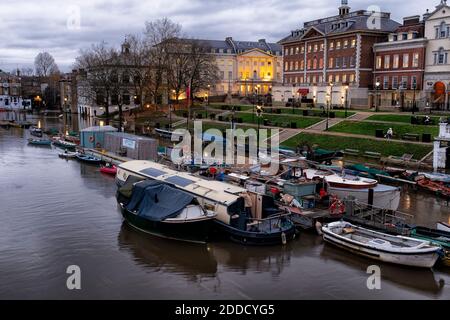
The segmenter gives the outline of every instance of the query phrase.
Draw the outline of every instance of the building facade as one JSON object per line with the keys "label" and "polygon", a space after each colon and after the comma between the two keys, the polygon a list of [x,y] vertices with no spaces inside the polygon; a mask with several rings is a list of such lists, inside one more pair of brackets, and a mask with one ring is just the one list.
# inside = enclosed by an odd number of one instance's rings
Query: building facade
{"label": "building facade", "polygon": [[413,16],[404,18],[403,24],[390,34],[387,42],[378,43],[374,44],[375,65],[373,89],[371,92],[370,106],[379,109],[388,109],[397,108],[400,110],[412,110],[414,105],[417,110],[427,106],[427,100],[423,92],[427,40],[424,36],[425,23],[421,20],[420,16]]}
{"label": "building facade", "polygon": [[434,11],[426,14],[425,31],[425,36],[428,40],[425,67],[425,92],[427,100],[433,109],[450,110],[450,22],[450,8],[445,1],[441,1]]}
{"label": "building facade", "polygon": [[263,95],[271,93],[273,87],[281,84],[283,80],[283,72],[282,68],[283,64],[282,49],[279,44],[269,43],[263,38],[256,42],[248,41],[238,41],[228,36],[224,41],[216,40],[198,40],[204,45],[210,48],[211,52],[215,57],[219,71],[219,82],[212,86],[209,94],[212,96],[219,95],[230,95],[246,96],[252,94],[256,94]]}
{"label": "building facade", "polygon": [[286,101],[290,98],[306,97],[319,104],[325,104],[329,102],[333,105],[344,105],[348,102],[353,106],[360,106],[365,107],[369,104],[368,97],[368,90],[372,89],[374,63],[372,47],[376,43],[386,41],[389,34],[396,30],[399,24],[391,19],[389,13],[366,11],[362,10],[351,12],[346,0],[342,0],[338,15],[304,23],[303,29],[293,30],[290,35],[279,42],[283,46],[284,74],[284,86],[274,89],[274,99],[280,101]]}
{"label": "building facade", "polygon": [[23,101],[21,93],[21,79],[19,75],[14,75],[0,70],[0,108],[7,110],[12,110],[29,109],[29,101]]}

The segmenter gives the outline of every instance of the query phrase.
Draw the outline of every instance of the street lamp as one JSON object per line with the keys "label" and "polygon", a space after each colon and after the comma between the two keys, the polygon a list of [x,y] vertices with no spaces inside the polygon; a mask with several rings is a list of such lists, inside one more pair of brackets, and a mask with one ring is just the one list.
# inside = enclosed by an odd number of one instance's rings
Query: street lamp
{"label": "street lamp", "polygon": [[345,111],[345,118],[347,118],[348,104],[348,91],[349,87],[347,86],[345,86],[345,100],[344,104],[346,105],[344,105]]}
{"label": "street lamp", "polygon": [[379,100],[378,102],[379,91],[380,85],[381,85],[379,81],[378,80],[375,84],[376,88],[376,92],[375,99],[376,99],[375,104],[375,111],[378,112],[378,104]]}
{"label": "street lamp", "polygon": [[413,83],[413,101],[412,112],[413,116],[415,114],[416,104],[416,90],[417,84],[415,83]]}
{"label": "street lamp", "polygon": [[327,107],[326,110],[326,131],[330,130],[329,129],[329,113],[330,105],[331,95],[327,93],[326,98],[327,101],[326,106]]}
{"label": "street lamp", "polygon": [[256,108],[257,116],[258,120],[257,135],[257,159],[259,159],[259,150],[260,128],[260,119],[262,116],[263,111],[263,107],[259,105]]}
{"label": "street lamp", "polygon": [[329,83],[330,87],[330,104],[329,108],[331,109],[333,101],[333,89],[334,83],[332,82]]}

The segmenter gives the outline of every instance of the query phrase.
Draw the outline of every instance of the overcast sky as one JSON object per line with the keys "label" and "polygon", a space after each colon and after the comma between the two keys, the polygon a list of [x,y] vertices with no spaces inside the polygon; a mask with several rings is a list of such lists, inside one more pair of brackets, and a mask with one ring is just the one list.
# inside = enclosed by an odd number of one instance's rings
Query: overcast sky
{"label": "overcast sky", "polygon": [[[69,71],[80,48],[87,48],[90,44],[104,40],[112,45],[119,45],[126,34],[142,32],[145,22],[164,17],[168,17],[181,24],[185,33],[194,38],[223,39],[228,36],[241,40],[256,40],[264,38],[275,43],[294,29],[299,27],[306,21],[336,14],[341,0],[162,0],[38,0],[0,0],[0,69],[9,71],[17,67],[32,66],[35,56],[42,51],[47,51],[53,55],[61,70]],[[371,5],[378,5],[384,11],[392,12],[392,17],[400,23],[403,16],[422,14],[428,9],[433,9],[441,0],[410,0],[406,1],[388,0],[379,1],[359,0],[348,0],[352,10],[366,9]]]}

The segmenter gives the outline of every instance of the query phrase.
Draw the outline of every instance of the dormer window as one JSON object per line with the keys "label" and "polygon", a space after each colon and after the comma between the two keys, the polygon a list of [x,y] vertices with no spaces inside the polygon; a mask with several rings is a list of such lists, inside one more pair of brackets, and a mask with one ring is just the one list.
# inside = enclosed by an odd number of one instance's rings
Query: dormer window
{"label": "dormer window", "polygon": [[408,38],[408,34],[407,33],[403,33],[402,36],[402,40],[407,40]]}
{"label": "dormer window", "polygon": [[394,34],[392,38],[393,38],[393,41],[398,41],[398,35],[396,34]]}

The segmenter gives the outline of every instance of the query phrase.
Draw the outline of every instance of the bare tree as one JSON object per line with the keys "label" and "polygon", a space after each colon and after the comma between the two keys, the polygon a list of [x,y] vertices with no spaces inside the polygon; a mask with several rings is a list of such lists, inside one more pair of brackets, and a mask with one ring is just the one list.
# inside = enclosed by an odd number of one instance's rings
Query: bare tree
{"label": "bare tree", "polygon": [[59,73],[59,69],[52,55],[47,52],[42,52],[37,55],[34,62],[36,73],[39,76],[43,77],[47,77],[53,74]]}
{"label": "bare tree", "polygon": [[113,48],[108,47],[104,41],[98,44],[92,45],[90,49],[82,50],[80,56],[76,58],[75,67],[85,71],[85,75],[83,81],[81,93],[82,96],[89,101],[96,101],[97,105],[102,105],[105,109],[105,114],[107,119],[109,119],[109,114],[110,100],[113,92],[119,80],[118,75],[117,68],[114,67],[114,64],[117,60],[118,52]]}
{"label": "bare tree", "polygon": [[171,44],[171,40],[181,37],[181,26],[173,22],[168,18],[164,18],[151,22],[147,22],[144,34],[149,49],[149,55],[153,71],[152,77],[149,78],[148,87],[149,93],[152,98],[154,103],[158,103],[161,96],[161,92],[163,89],[163,83],[165,76],[164,76],[168,66],[168,57],[167,53]]}
{"label": "bare tree", "polygon": [[33,68],[29,67],[24,67],[20,69],[20,71],[21,75],[26,76],[32,76],[34,75],[34,71]]}

